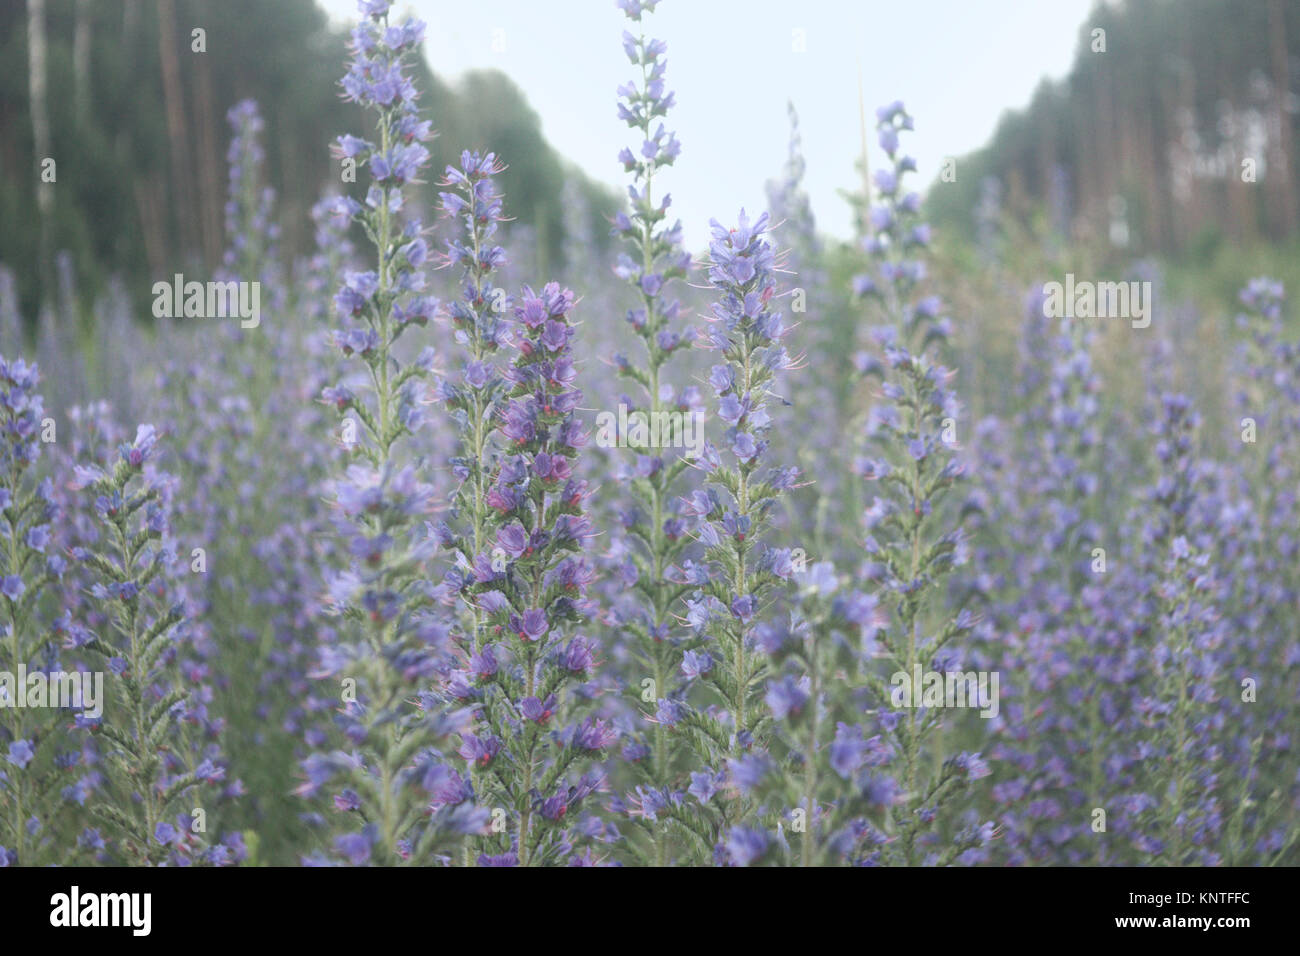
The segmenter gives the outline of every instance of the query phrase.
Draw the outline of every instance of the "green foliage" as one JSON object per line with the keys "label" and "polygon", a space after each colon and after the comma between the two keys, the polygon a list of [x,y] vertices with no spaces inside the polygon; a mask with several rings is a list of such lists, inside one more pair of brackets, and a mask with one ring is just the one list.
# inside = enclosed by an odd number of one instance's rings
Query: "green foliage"
{"label": "green foliage", "polygon": [[[1215,0],[1130,0],[1119,4],[1097,4],[1081,26],[1073,67],[1063,80],[1042,82],[1026,109],[1005,113],[987,146],[956,161],[956,180],[933,183],[925,210],[940,232],[976,239],[975,211],[986,178],[998,180],[1006,195],[1006,214],[1026,225],[1045,207],[1056,205],[1067,236],[1092,243],[1105,241],[1113,214],[1109,203],[1122,196],[1131,240],[1114,254],[1211,250],[1214,234],[1238,242],[1260,236],[1276,241],[1300,232],[1300,179],[1295,158],[1300,151],[1300,130],[1288,101],[1295,93],[1294,64],[1300,53],[1300,5],[1282,0],[1230,4]],[[1268,146],[1252,157],[1248,129],[1256,124],[1270,127]],[[1253,180],[1242,172],[1245,158],[1257,164]]]}
{"label": "green foliage", "polygon": [[[106,0],[84,5],[89,49],[84,64],[73,63],[80,5],[71,0],[46,0],[47,112],[56,174],[45,249],[70,251],[79,271],[78,285],[93,297],[110,274],[124,275],[129,290],[142,290],[178,262],[214,269],[220,258],[227,110],[241,99],[257,99],[267,120],[267,172],[282,212],[284,253],[291,257],[309,252],[313,232],[307,211],[327,186],[340,183],[340,173],[324,144],[363,123],[357,108],[338,97],[337,64],[346,60],[347,33],[332,27],[313,0],[181,0],[159,5]],[[542,136],[539,120],[516,85],[497,71],[472,71],[455,88],[437,80],[423,60],[414,65],[414,82],[430,92],[426,103],[444,135],[431,146],[433,170],[454,162],[463,146],[491,148],[512,168],[501,178],[522,223],[534,226],[550,247],[564,234],[561,196],[566,166]],[[29,96],[27,11],[23,3],[0,6],[0,168],[0,256],[17,274],[22,312],[30,318],[53,294],[49,277],[42,279],[41,246],[32,233],[40,221],[34,184],[39,176]],[[594,219],[611,214],[617,202],[610,192],[576,174]],[[174,77],[163,68],[163,31],[171,26],[168,53],[176,58]],[[205,29],[206,52],[193,51],[192,29]],[[171,20],[159,13],[174,7]]]}

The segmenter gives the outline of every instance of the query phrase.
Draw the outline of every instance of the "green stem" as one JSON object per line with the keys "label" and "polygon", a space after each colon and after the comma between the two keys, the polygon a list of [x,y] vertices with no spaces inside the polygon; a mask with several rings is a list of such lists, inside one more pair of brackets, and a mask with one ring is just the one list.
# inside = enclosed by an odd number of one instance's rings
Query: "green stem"
{"label": "green stem", "polygon": [[805,774],[804,808],[805,812],[805,829],[802,850],[802,865],[806,867],[813,866],[816,860],[815,805],[817,778],[819,663],[817,634],[815,628],[810,638],[809,670],[810,686],[809,705],[810,709]]}

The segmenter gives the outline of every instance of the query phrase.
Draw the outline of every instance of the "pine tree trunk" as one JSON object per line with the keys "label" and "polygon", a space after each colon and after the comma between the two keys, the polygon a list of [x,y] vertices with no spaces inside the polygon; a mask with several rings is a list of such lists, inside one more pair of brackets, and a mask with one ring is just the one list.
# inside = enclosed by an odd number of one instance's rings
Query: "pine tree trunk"
{"label": "pine tree trunk", "polygon": [[1283,0],[1271,0],[1269,11],[1270,57],[1272,61],[1274,96],[1279,138],[1276,154],[1277,171],[1269,170],[1269,178],[1274,184],[1276,201],[1271,203],[1277,211],[1279,239],[1294,236],[1300,223],[1300,212],[1298,206],[1294,132],[1288,107],[1289,91],[1288,52],[1285,24],[1286,20]]}
{"label": "pine tree trunk", "polygon": [[175,221],[181,245],[182,258],[193,253],[197,246],[194,210],[194,204],[188,200],[191,185],[193,181],[177,47],[180,41],[177,35],[175,13],[173,0],[157,0],[159,24],[159,52],[163,81],[172,171],[172,178],[169,203],[175,213]]}
{"label": "pine tree trunk", "polygon": [[43,162],[51,156],[50,133],[47,110],[46,39],[45,0],[27,0],[30,106],[35,154],[36,193],[39,217],[38,263],[41,302],[53,291],[50,248],[51,240],[51,216],[53,201],[53,184],[43,181]]}
{"label": "pine tree trunk", "polygon": [[210,60],[205,54],[198,56],[197,73],[197,110],[200,151],[201,220],[205,261],[209,267],[215,267],[220,260],[223,247],[222,210],[222,194],[218,158],[220,154],[216,132],[220,127],[220,114],[214,107]]}
{"label": "pine tree trunk", "polygon": [[90,65],[90,36],[91,4],[90,0],[77,0],[75,11],[75,21],[73,47],[74,89],[74,108],[79,123],[87,117],[89,109]]}

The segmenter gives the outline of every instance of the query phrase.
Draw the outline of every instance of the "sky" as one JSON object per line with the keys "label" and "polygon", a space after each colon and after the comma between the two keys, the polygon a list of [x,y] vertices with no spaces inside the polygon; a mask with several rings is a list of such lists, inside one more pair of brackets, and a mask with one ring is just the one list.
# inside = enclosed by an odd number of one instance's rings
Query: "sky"
{"label": "sky", "polygon": [[[872,124],[875,107],[901,98],[915,119],[916,131],[904,143],[920,166],[914,189],[931,183],[945,159],[973,151],[988,141],[1004,111],[1026,106],[1043,78],[1059,79],[1067,73],[1094,0],[734,0],[665,0],[641,20],[647,33],[668,43],[668,83],[678,103],[667,119],[683,147],[675,166],[657,175],[657,190],[668,190],[690,246],[706,241],[709,220],[733,221],[742,207],[752,212],[766,207],[765,182],[779,177],[789,151],[788,102],[797,110],[807,170],[805,184],[821,231],[844,238],[851,236],[851,213],[838,191],[856,186],[855,161],[861,152],[860,95]],[[424,53],[436,74],[449,81],[472,69],[499,68],[517,82],[541,119],[543,134],[557,151],[593,178],[622,190],[627,186],[616,154],[637,141],[616,115],[616,87],[634,76],[619,39],[629,23],[611,0],[397,0],[395,12],[411,12],[429,23]],[[355,21],[356,0],[317,0],[337,24]],[[871,168],[882,163],[871,136]]]}

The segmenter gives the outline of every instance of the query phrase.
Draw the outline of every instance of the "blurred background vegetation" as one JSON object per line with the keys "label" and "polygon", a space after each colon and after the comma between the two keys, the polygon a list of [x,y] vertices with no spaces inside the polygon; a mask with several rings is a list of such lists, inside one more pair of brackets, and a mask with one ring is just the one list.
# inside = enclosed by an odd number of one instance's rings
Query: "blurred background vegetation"
{"label": "blurred background vegetation", "polygon": [[[342,132],[365,128],[360,112],[340,99],[338,83],[347,58],[347,34],[332,28],[313,0],[3,0],[0,4],[0,260],[16,272],[21,312],[30,318],[55,292],[54,253],[71,252],[77,288],[94,295],[114,273],[131,289],[148,288],[152,277],[170,274],[178,258],[208,271],[220,261],[226,181],[227,110],[244,97],[257,99],[266,123],[267,175],[277,195],[277,218],[283,223],[282,250],[290,260],[308,251],[313,238],[308,211],[326,187],[340,180],[327,145]],[[453,86],[433,75],[422,60],[415,76],[426,112],[437,120],[431,170],[440,170],[468,146],[523,158],[501,177],[517,221],[534,228],[539,250],[561,249],[563,186],[572,179],[585,194],[597,237],[606,235],[605,221],[617,202],[609,190],[588,180],[547,143],[523,92],[499,71],[470,72]],[[39,157],[56,158],[57,189],[48,189],[42,216]],[[207,48],[225,51],[221,56],[190,57],[193,24],[205,26]]]}
{"label": "blurred background vegetation", "polygon": [[[1099,5],[1080,34],[1074,65],[1061,81],[1045,83],[1027,109],[1007,113],[984,149],[956,159],[956,180],[932,182],[925,202],[937,235],[933,277],[955,319],[958,387],[974,421],[994,412],[1009,417],[1022,360],[1025,291],[1069,271],[1095,279],[1157,278],[1160,315],[1151,334],[1171,338],[1170,375],[1191,378],[1214,437],[1234,435],[1231,407],[1221,399],[1237,289],[1251,276],[1268,273],[1300,289],[1300,0],[1127,0]],[[18,310],[8,308],[0,281],[0,319],[19,311],[38,350],[52,410],[105,394],[130,422],[134,325],[151,321],[147,300],[128,301],[175,271],[211,273],[222,255],[229,107],[256,98],[266,122],[267,182],[274,189],[284,262],[306,257],[314,245],[309,209],[340,177],[327,145],[342,132],[366,130],[369,121],[337,95],[348,40],[311,0],[0,0],[0,278],[13,271]],[[492,149],[514,161],[501,178],[516,229],[530,233],[529,242],[508,242],[513,257],[528,247],[530,275],[562,273],[598,315],[619,315],[625,287],[610,274],[607,220],[622,200],[578,170],[546,142],[524,92],[497,71],[470,72],[451,85],[419,63],[416,80],[437,130],[431,172],[455,160],[461,147]],[[858,243],[806,235],[791,227],[779,236],[792,244],[813,303],[799,348],[817,352],[798,388],[839,411],[829,420],[860,430],[853,353],[861,343],[864,309],[848,292],[863,263]],[[1146,370],[1123,322],[1100,327],[1095,358],[1105,373],[1107,410],[1141,408]],[[219,564],[248,578],[214,589],[213,620],[243,627],[263,564],[241,552],[256,536],[240,534]],[[293,805],[270,800],[273,825],[262,826],[266,859],[281,859],[299,822]],[[255,739],[264,729],[252,702],[231,705],[236,741]],[[288,760],[270,769],[284,779],[249,779],[257,793],[285,793],[295,767]],[[222,56],[191,56],[189,29],[204,23],[208,47]],[[57,189],[38,188],[43,157],[57,158]],[[852,156],[818,158],[839,169],[852,189]],[[252,643],[232,673],[258,674]],[[825,464],[812,445],[800,459],[810,474]],[[269,357],[258,374],[270,382],[282,372]],[[1105,29],[1105,52],[1094,52],[1093,28]],[[214,358],[214,367],[241,361],[236,352]],[[1254,161],[1255,182],[1242,179],[1244,160]],[[1145,443],[1145,430],[1131,425],[1123,433]],[[792,458],[804,435],[790,436]],[[783,197],[787,217],[797,196]]]}
{"label": "blurred background vegetation", "polygon": [[[995,265],[999,280],[1033,282],[1061,266],[1119,276],[1135,260],[1159,258],[1169,291],[1205,302],[1231,302],[1243,276],[1267,272],[1300,287],[1300,3],[1295,0],[1125,0],[1098,4],[1080,33],[1074,65],[1061,81],[1044,82],[1028,108],[1006,114],[985,148],[956,160],[956,180],[933,182],[926,201],[952,279],[984,284]],[[221,254],[228,108],[245,97],[256,98],[267,121],[268,182],[276,191],[283,257],[290,262],[310,250],[310,206],[338,176],[327,146],[340,132],[364,128],[363,120],[337,96],[347,37],[309,0],[5,0],[0,3],[0,260],[16,273],[18,304],[29,325],[58,292],[57,254],[65,251],[83,302],[92,301],[115,274],[127,289],[143,289],[181,260],[200,272],[216,266]],[[418,81],[439,133],[431,169],[441,169],[463,145],[521,158],[502,177],[516,225],[532,231],[531,247],[545,273],[561,267],[573,217],[564,215],[565,193],[582,192],[583,231],[607,248],[606,221],[621,199],[570,164],[547,143],[524,93],[499,71],[472,71],[452,86],[420,63]],[[854,266],[848,244],[826,242],[830,278],[843,280]],[[205,24],[208,47],[229,52],[187,62],[191,24]],[[57,158],[58,189],[35,189],[44,156]],[[1245,160],[1254,165],[1254,183],[1242,178]],[[1097,51],[1096,27],[1105,31],[1105,52]]]}
{"label": "blurred background vegetation", "polygon": [[1007,113],[986,147],[958,161],[956,182],[937,184],[928,196],[929,214],[941,232],[973,242],[1014,241],[1020,233],[1050,233],[1067,243],[1107,250],[1110,263],[1153,254],[1201,267],[1261,246],[1294,246],[1300,227],[1300,180],[1296,168],[1300,139],[1300,5],[1295,0],[1130,0],[1097,5],[1080,34],[1074,65],[1065,79],[1043,82],[1026,110]]}

